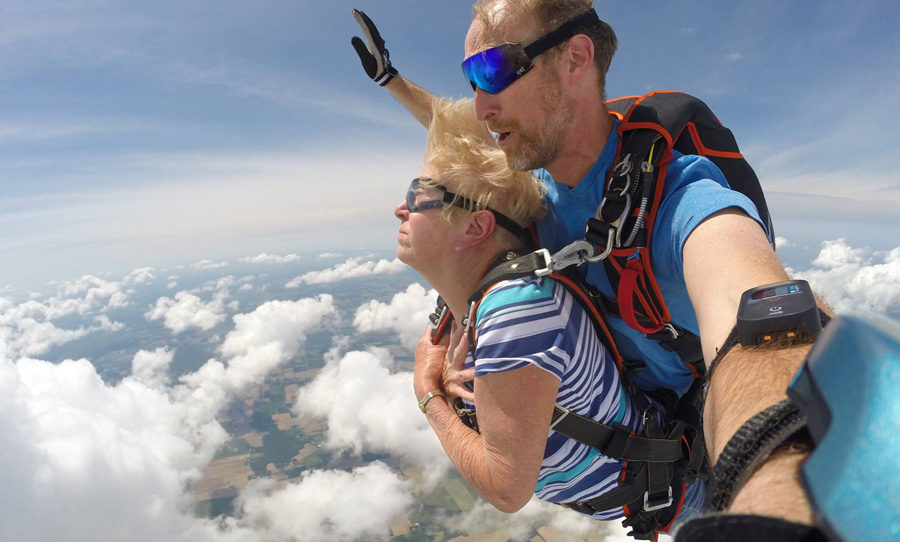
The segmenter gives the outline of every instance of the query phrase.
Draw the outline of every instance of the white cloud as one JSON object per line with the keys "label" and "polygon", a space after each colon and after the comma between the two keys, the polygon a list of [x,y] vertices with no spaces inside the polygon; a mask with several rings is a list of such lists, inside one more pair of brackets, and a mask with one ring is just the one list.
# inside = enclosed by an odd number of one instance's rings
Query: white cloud
{"label": "white cloud", "polygon": [[153,267],[144,267],[135,269],[125,278],[125,283],[136,284],[143,284],[151,282],[156,278],[153,272]]}
{"label": "white cloud", "polygon": [[289,288],[293,288],[303,284],[317,284],[335,282],[349,278],[401,272],[409,267],[398,259],[391,260],[363,261],[359,258],[351,258],[331,268],[319,271],[312,271],[296,277],[285,285]]}
{"label": "white cloud", "polygon": [[169,329],[175,334],[179,334],[193,327],[203,331],[208,331],[225,320],[225,300],[218,296],[205,303],[197,296],[186,291],[181,291],[175,294],[174,299],[167,297],[160,297],[156,302],[145,314],[145,318],[151,321],[163,319],[165,327]]}
{"label": "white cloud", "polygon": [[[481,535],[498,532],[502,533],[502,540],[526,542],[535,529],[549,527],[555,531],[554,540],[579,540],[590,536],[590,540],[601,540],[605,542],[629,542],[635,540],[627,535],[627,531],[618,521],[598,522],[583,514],[532,498],[522,509],[511,515],[501,513],[485,501],[478,501],[473,509],[453,517],[448,522],[464,532]],[[660,538],[664,540],[669,537],[663,534]]]}
{"label": "white cloud", "polygon": [[[105,312],[126,307],[129,292],[122,291],[122,285],[136,277],[147,277],[145,268],[129,275],[121,282],[108,281],[95,276],[87,275],[75,281],[65,282],[59,285],[57,295],[49,297],[34,295],[29,300],[17,305],[5,298],[0,298],[0,335],[3,339],[3,348],[10,357],[41,355],[51,348],[80,338],[92,332],[103,331],[113,332],[121,330],[125,324],[112,320]],[[59,327],[52,321],[73,315],[86,316],[98,312],[93,318],[94,325],[68,329]]]}
{"label": "white cloud", "polygon": [[175,294],[174,299],[167,297],[160,297],[156,302],[145,314],[145,318],[150,321],[164,319],[164,325],[174,333],[179,334],[191,328],[207,331],[224,321],[226,317],[226,310],[237,310],[237,301],[229,301],[230,295],[229,289],[234,283],[234,276],[225,276],[208,282],[199,288],[196,292],[215,292],[209,302],[204,302],[199,296],[187,291],[181,291]]}
{"label": "white cloud", "polygon": [[194,388],[192,392],[218,408],[226,398],[251,385],[261,383],[268,372],[292,358],[305,340],[307,331],[314,329],[322,329],[323,324],[335,315],[333,298],[328,295],[321,295],[316,298],[306,298],[295,301],[271,301],[259,306],[252,313],[234,315],[235,328],[227,334],[220,350],[228,360],[227,365],[215,359],[210,360],[194,373],[185,376],[180,380]]}
{"label": "white cloud", "polygon": [[354,325],[358,331],[362,332],[386,330],[393,330],[397,332],[403,345],[412,350],[423,333],[428,322],[427,316],[434,311],[437,296],[437,292],[433,289],[426,290],[423,286],[417,283],[412,283],[405,291],[395,294],[389,303],[385,303],[373,300],[357,308],[354,319]]}
{"label": "white cloud", "polygon": [[781,236],[776,236],[775,241],[776,249],[780,249],[792,247],[796,246],[795,243]]}
{"label": "white cloud", "polygon": [[63,329],[56,326],[50,321],[38,321],[33,318],[26,317],[17,320],[10,325],[0,327],[0,338],[3,342],[8,355],[11,357],[40,355],[52,347],[72,341],[87,335],[92,329],[82,327],[75,329]]}
{"label": "white cloud", "polygon": [[[326,296],[260,308],[244,317],[227,337],[226,362],[211,361],[173,386],[166,386],[166,373],[174,355],[168,348],[137,352],[132,363],[133,373],[114,386],[104,382],[88,360],[55,363],[9,356],[4,329],[0,329],[0,441],[0,477],[4,482],[4,491],[16,496],[0,506],[0,540],[184,541],[255,542],[274,532],[277,539],[304,539],[305,533],[289,530],[314,525],[328,534],[329,521],[360,510],[340,505],[348,500],[389,515],[410,503],[402,484],[386,468],[374,466],[343,475],[309,473],[299,487],[287,486],[285,493],[256,491],[243,499],[244,517],[217,522],[194,517],[194,501],[186,490],[228,436],[214,417],[221,407],[263,379],[266,372],[295,354],[307,332],[334,310],[331,298]],[[305,523],[287,518],[298,510],[275,510],[277,502],[304,502],[303,489],[319,489],[317,483],[333,487],[330,499]],[[336,536],[381,533],[388,519],[377,516],[333,528]],[[269,318],[289,321],[274,332],[268,327]]]}
{"label": "white cloud", "polygon": [[283,489],[271,492],[275,482],[268,480],[256,481],[246,488],[238,503],[243,514],[242,523],[254,527],[263,540],[281,541],[292,540],[337,541],[368,539],[388,539],[390,535],[389,527],[391,520],[403,513],[413,503],[408,484],[381,462],[375,462],[348,472],[331,470],[304,472],[299,482],[291,483]]}
{"label": "white cloud", "polygon": [[325,252],[320,254],[316,257],[319,259],[327,259],[341,257],[342,255],[341,253],[333,252]]}
{"label": "white cloud", "polygon": [[102,314],[95,317],[95,320],[100,330],[114,332],[119,331],[124,328],[124,324],[122,322],[112,321],[106,314]]}
{"label": "white cloud", "polygon": [[185,484],[197,475],[225,438],[225,432],[213,418],[191,420],[186,414],[187,405],[174,400],[171,395],[154,390],[128,377],[115,387],[106,385],[89,362],[82,360],[54,364],[21,358],[18,362],[0,361],[0,433],[5,444],[0,455],[0,475],[4,480],[4,490],[15,496],[0,508],[0,538],[7,540],[192,540],[202,533],[203,523],[190,516],[191,499],[184,491]]}
{"label": "white cloud", "polygon": [[261,253],[255,256],[242,258],[239,261],[247,263],[270,264],[275,264],[295,262],[301,260],[298,255],[293,253],[284,255],[278,255],[265,253]]}
{"label": "white cloud", "polygon": [[203,270],[208,270],[226,267],[228,265],[227,262],[216,262],[208,259],[204,259],[191,265],[194,269]]}
{"label": "white cloud", "polygon": [[300,389],[294,410],[299,415],[325,419],[327,423],[326,445],[334,449],[350,450],[357,454],[365,452],[382,452],[401,457],[428,470],[431,477],[439,477],[449,465],[446,455],[426,420],[417,407],[412,385],[412,372],[391,373],[390,368],[392,361],[386,351],[374,349],[368,352],[356,351],[348,352],[339,359],[336,352],[313,381]]}
{"label": "white cloud", "polygon": [[812,269],[799,271],[788,269],[795,278],[808,280],[818,295],[838,312],[857,313],[871,313],[897,317],[900,313],[900,246],[886,253],[871,253],[868,249],[850,247],[844,239],[823,242],[820,252],[814,261]]}
{"label": "white cloud", "polygon": [[160,388],[169,383],[169,378],[166,371],[174,358],[174,352],[165,347],[160,347],[153,351],[139,350],[132,359],[132,374],[135,380],[153,388]]}

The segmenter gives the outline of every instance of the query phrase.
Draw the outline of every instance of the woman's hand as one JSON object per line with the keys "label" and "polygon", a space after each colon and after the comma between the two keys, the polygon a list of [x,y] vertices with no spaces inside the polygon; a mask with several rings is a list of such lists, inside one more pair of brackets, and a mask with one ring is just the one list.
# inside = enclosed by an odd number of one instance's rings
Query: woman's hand
{"label": "woman's hand", "polygon": [[475,375],[474,368],[464,369],[464,364],[469,350],[468,339],[464,329],[459,327],[454,320],[451,329],[450,338],[442,373],[442,386],[448,397],[454,398],[458,397],[470,403],[474,403],[474,392],[465,384],[474,380]]}
{"label": "woman's hand", "polygon": [[415,352],[414,379],[414,391],[418,400],[428,393],[435,390],[443,391],[442,382],[443,368],[448,350],[446,337],[440,342],[444,344],[431,344],[432,329],[429,325],[419,340]]}

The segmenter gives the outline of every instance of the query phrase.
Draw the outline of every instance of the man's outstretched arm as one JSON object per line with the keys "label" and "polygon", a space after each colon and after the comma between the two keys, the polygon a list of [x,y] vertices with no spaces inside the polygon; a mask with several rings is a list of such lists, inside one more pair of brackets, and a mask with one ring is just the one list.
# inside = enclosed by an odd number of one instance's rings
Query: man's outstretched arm
{"label": "man's outstretched arm", "polygon": [[[698,320],[705,361],[709,364],[735,324],[741,294],[750,288],[782,281],[788,278],[759,224],[738,209],[726,209],[709,217],[690,234],[683,248],[685,281]],[[750,349],[737,346],[720,360],[710,383],[704,414],[704,428],[710,463],[714,464],[728,441],[749,418],[786,397],[785,391],[809,350],[809,344],[782,348]],[[808,453],[787,451],[771,456],[749,479],[736,496],[729,511],[773,516],[808,524],[813,523],[810,507],[799,481],[798,470]]]}
{"label": "man's outstretched arm", "polygon": [[374,23],[364,12],[354,9],[352,13],[360,27],[363,38],[355,36],[350,40],[359,57],[362,66],[367,75],[376,83],[388,89],[395,98],[423,125],[427,128],[431,120],[434,100],[438,97],[399,75],[397,70],[392,65],[389,52],[383,39]]}

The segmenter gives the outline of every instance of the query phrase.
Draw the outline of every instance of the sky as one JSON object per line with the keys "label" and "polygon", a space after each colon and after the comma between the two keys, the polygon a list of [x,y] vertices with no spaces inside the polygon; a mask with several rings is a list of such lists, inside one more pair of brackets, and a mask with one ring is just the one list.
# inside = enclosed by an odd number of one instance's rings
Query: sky
{"label": "sky", "polygon": [[[440,95],[463,97],[469,93],[458,67],[470,10],[465,3],[395,0],[372,2],[106,1],[5,0],[0,7],[0,254],[0,287],[27,288],[49,280],[206,258],[211,260],[257,253],[391,248],[396,226],[391,210],[420,166],[425,133],[388,94],[365,77],[348,39],[358,31],[350,8],[364,9],[378,25],[402,74]],[[897,2],[782,2],[768,1],[598,2],[598,12],[617,29],[620,45],[607,80],[609,97],[665,88],[683,90],[703,98],[731,130],[760,177],[775,217],[776,233],[807,247],[807,258],[816,256],[820,242],[844,237],[853,245],[889,251],[900,231],[899,157],[887,147],[900,120],[898,11]]]}
{"label": "sky", "polygon": [[[359,31],[349,10],[363,8],[379,26],[400,72],[438,94],[462,98],[470,93],[458,68],[470,10],[465,3],[431,1],[327,2],[42,1],[4,0],[0,5],[0,437],[0,538],[35,540],[252,540],[385,538],[391,518],[403,515],[434,479],[406,477],[406,469],[440,474],[450,467],[412,397],[411,373],[385,349],[365,347],[378,332],[411,349],[435,294],[392,255],[397,223],[391,212],[421,165],[425,131],[364,74],[348,39]],[[607,80],[610,97],[663,88],[683,90],[702,97],[733,132],[765,188],[778,234],[778,252],[793,276],[806,279],[838,311],[900,318],[900,158],[889,146],[900,120],[899,7],[895,2],[765,2],[597,2],[598,13],[616,28],[620,45]],[[195,518],[188,486],[230,437],[216,416],[303,352],[311,336],[324,330],[335,335],[319,375],[300,390],[292,413],[324,423],[326,444],[334,453],[388,455],[404,466],[404,473],[376,460],[350,470],[315,469],[283,487],[261,478],[243,490],[231,515],[214,520]],[[463,527],[504,525],[522,534],[548,521],[577,534],[599,530],[598,525],[534,502],[511,518],[481,506],[451,521]],[[395,416],[371,416],[388,405]],[[605,539],[625,540],[617,530]],[[348,517],[346,510],[372,510]]]}

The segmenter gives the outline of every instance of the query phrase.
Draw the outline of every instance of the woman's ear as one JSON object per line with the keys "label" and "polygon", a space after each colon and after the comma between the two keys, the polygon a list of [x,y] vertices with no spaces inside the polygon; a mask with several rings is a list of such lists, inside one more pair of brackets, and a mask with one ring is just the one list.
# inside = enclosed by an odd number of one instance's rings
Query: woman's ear
{"label": "woman's ear", "polygon": [[465,221],[464,229],[451,246],[456,250],[463,250],[479,244],[491,237],[496,227],[496,220],[494,214],[488,210],[481,210],[469,214]]}

